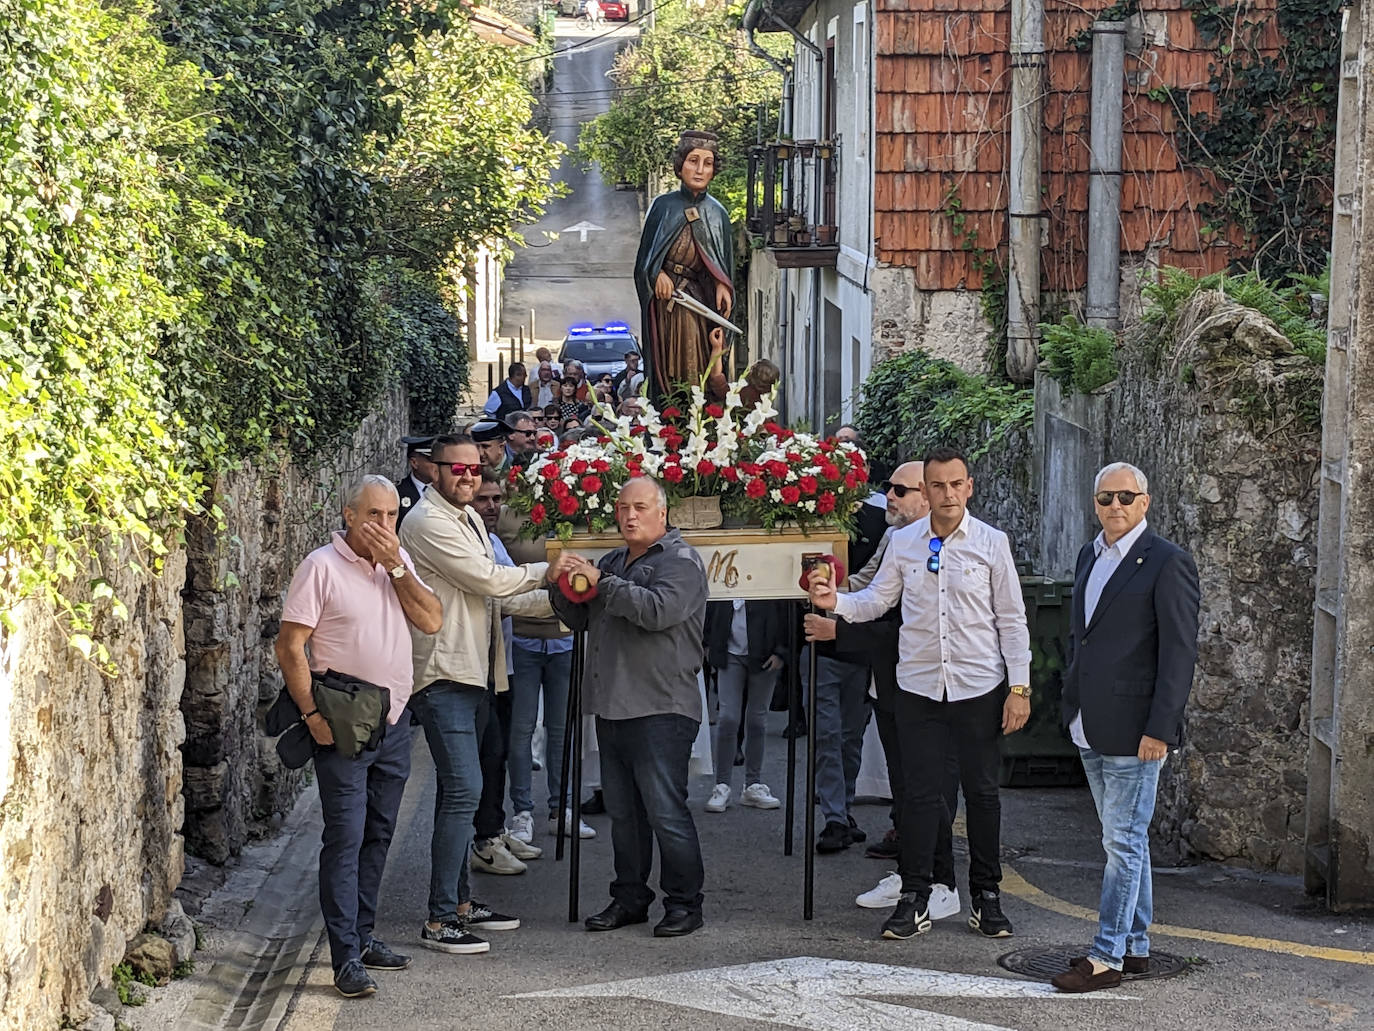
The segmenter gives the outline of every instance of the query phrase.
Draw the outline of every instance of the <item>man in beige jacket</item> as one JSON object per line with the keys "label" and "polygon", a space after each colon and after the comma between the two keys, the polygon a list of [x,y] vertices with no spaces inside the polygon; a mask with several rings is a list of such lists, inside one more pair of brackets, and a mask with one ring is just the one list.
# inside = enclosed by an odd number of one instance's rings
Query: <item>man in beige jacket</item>
{"label": "man in beige jacket", "polygon": [[458,955],[489,951],[489,944],[471,931],[513,929],[518,921],[473,904],[468,887],[468,859],[482,784],[478,720],[489,685],[502,692],[509,688],[500,625],[502,614],[551,615],[546,593],[534,590],[546,581],[547,564],[499,565],[482,519],[470,506],[481,483],[481,458],[476,444],[467,436],[437,437],[430,451],[437,475],[402,527],[402,540],[417,569],[444,605],[444,622],[437,634],[412,633],[415,693],[409,705],[423,727],[437,772],[428,921],[421,930],[421,945]]}

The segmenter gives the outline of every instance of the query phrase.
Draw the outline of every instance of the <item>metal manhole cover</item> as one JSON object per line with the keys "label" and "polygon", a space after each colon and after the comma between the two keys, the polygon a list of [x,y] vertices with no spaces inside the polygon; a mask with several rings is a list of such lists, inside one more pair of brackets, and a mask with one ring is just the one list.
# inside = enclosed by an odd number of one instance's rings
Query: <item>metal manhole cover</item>
{"label": "metal manhole cover", "polygon": [[[996,962],[1010,972],[1047,983],[1055,976],[1067,970],[1071,959],[1086,955],[1090,949],[1084,945],[1054,945],[1020,949],[1001,955]],[[1186,958],[1168,953],[1155,951],[1149,958],[1149,969],[1145,974],[1123,974],[1123,982],[1160,979],[1174,976],[1187,972],[1192,964]]]}

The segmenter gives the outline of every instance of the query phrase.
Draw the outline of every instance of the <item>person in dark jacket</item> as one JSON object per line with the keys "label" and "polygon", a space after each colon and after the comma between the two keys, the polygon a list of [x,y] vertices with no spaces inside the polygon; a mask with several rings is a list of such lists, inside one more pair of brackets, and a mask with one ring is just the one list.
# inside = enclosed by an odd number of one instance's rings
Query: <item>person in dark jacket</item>
{"label": "person in dark jacket", "polygon": [[406,446],[408,473],[395,484],[399,499],[399,505],[396,525],[398,529],[410,509],[417,504],[425,489],[434,480],[435,466],[429,454],[434,436],[405,436],[400,442]]}
{"label": "person in dark jacket", "polygon": [[1061,715],[1080,753],[1101,825],[1106,862],[1100,899],[1098,932],[1087,955],[1072,960],[1069,969],[1051,980],[1060,991],[1079,993],[1117,987],[1124,973],[1144,973],[1148,968],[1148,928],[1153,916],[1149,831],[1160,772],[1170,747],[1180,744],[1185,706],[1192,686],[1197,655],[1200,589],[1196,565],[1187,551],[1154,533],[1145,522],[1150,500],[1146,475],[1131,464],[1115,463],[1102,468],[1094,482],[1094,503],[1103,531],[1080,551],[1076,566],[1068,666],[1064,679]]}
{"label": "person in dark jacket", "polygon": [[787,602],[734,600],[708,603],[705,624],[706,659],[717,673],[718,715],[713,738],[713,755],[717,783],[705,807],[707,812],[723,812],[728,807],[732,791],[731,781],[740,724],[744,722],[745,784],[739,804],[762,809],[777,809],[781,804],[762,780],[766,716],[779,672],[787,661],[786,634],[791,607]]}

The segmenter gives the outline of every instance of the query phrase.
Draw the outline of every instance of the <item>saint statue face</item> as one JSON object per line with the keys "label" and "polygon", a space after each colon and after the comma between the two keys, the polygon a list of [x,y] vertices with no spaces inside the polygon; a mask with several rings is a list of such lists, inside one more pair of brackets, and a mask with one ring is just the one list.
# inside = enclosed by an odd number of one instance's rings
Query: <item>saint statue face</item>
{"label": "saint statue face", "polygon": [[709,186],[715,174],[715,156],[711,151],[704,149],[693,149],[685,158],[680,176],[681,180],[686,187],[695,193],[704,192]]}

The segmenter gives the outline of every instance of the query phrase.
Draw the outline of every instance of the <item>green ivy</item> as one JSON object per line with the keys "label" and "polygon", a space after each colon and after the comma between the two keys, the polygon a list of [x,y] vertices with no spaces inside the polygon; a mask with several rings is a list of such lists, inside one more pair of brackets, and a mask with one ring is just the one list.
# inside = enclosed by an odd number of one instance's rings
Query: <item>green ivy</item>
{"label": "green ivy", "polygon": [[1108,330],[1084,325],[1072,314],[1065,314],[1058,324],[1041,323],[1039,327],[1042,337],[1039,353],[1040,359],[1046,363],[1048,373],[1066,389],[1088,394],[1114,380],[1118,374],[1116,334]]}
{"label": "green ivy", "polygon": [[[1230,0],[1184,0],[1201,35],[1217,54],[1209,84],[1219,108],[1214,115],[1191,112],[1178,92],[1171,93],[1181,119],[1176,136],[1181,158],[1191,166],[1211,172],[1218,183],[1213,200],[1199,206],[1205,235],[1223,235],[1233,224],[1245,231],[1245,254],[1233,263],[1237,269],[1250,266],[1315,274],[1325,266],[1330,246],[1340,45],[1343,0],[1277,0],[1277,11]],[[1276,18],[1283,43],[1276,57],[1259,53],[1258,34]]]}
{"label": "green ivy", "polygon": [[914,349],[877,364],[865,381],[856,422],[871,458],[890,465],[917,457],[936,445],[960,446],[972,460],[982,457],[1014,431],[1030,426],[1033,414],[1033,390],[968,374],[949,362]]}

